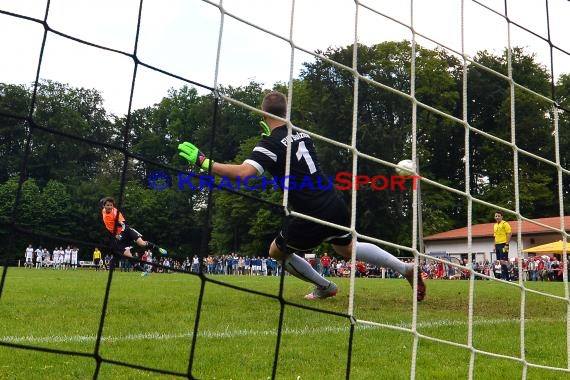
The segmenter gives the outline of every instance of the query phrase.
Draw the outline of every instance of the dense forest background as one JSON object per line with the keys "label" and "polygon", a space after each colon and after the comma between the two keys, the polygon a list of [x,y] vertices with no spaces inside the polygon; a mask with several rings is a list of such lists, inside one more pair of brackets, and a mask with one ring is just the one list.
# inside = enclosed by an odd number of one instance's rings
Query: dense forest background
{"label": "dense forest background", "polygon": [[[214,96],[189,86],[170,90],[160,103],[133,111],[127,116],[112,115],[104,109],[104,100],[97,89],[85,89],[44,79],[37,84],[0,84],[0,258],[21,257],[28,243],[49,247],[71,244],[80,246],[80,258],[89,259],[94,246],[104,246],[108,238],[101,221],[99,200],[108,194],[120,199],[125,218],[148,239],[167,247],[174,256],[184,257],[199,253],[225,254],[234,251],[250,255],[266,255],[267,247],[283,219],[280,191],[247,192],[247,196],[226,191],[213,191],[211,224],[207,224],[208,191],[177,190],[177,172],[191,170],[177,154],[177,144],[190,140],[216,161],[241,163],[259,139],[259,114],[233,103],[220,101],[216,108]],[[515,86],[512,104],[507,55],[495,55],[485,51],[479,52],[465,72],[461,61],[443,51],[416,47],[415,98],[435,110],[417,107],[417,145],[421,176],[461,191],[466,191],[465,156],[469,157],[469,192],[472,197],[510,209],[515,209],[514,148],[488,136],[516,142],[517,148],[532,155],[518,153],[520,212],[527,218],[559,216],[557,167],[538,158],[556,161],[555,138],[560,140],[560,167],[569,168],[570,148],[570,78],[567,73],[553,80],[547,68],[535,61],[535,56],[521,48],[512,49],[512,80],[526,89]],[[360,152],[394,163],[412,155],[412,101],[371,81],[409,95],[411,88],[411,44],[405,40],[358,47],[358,73],[366,80],[359,80],[356,145]],[[353,124],[354,76],[327,61],[352,66],[353,46],[319,52],[328,58],[304,64],[302,72],[293,84],[292,123],[333,140],[350,144]],[[412,227],[411,196],[410,191],[376,191],[365,187],[357,193],[357,228],[361,233],[403,245],[410,244]],[[467,225],[467,200],[464,196],[422,183],[424,236]],[[347,150],[316,139],[320,163],[328,175],[352,169],[352,154]],[[267,89],[253,81],[241,87],[221,87],[221,93],[257,109]],[[160,170],[170,175],[174,185],[163,191],[151,190],[147,183],[148,174]],[[392,168],[360,158],[358,174],[393,174]],[[493,209],[475,202],[472,223],[490,222]],[[570,189],[568,175],[562,174],[564,196]],[[271,88],[286,92],[286,85],[278,82]],[[553,133],[555,115],[558,120],[558,134]],[[464,74],[467,79],[467,94],[463,93]],[[469,139],[469,152],[465,151],[466,132]],[[511,120],[511,106],[515,107],[515,120]],[[559,105],[555,112],[549,98]],[[439,112],[451,115],[456,119],[442,117]],[[351,192],[342,193],[349,202]],[[505,76],[500,78],[488,68]],[[460,120],[468,121],[470,130]],[[122,193],[121,180],[126,184]]]}

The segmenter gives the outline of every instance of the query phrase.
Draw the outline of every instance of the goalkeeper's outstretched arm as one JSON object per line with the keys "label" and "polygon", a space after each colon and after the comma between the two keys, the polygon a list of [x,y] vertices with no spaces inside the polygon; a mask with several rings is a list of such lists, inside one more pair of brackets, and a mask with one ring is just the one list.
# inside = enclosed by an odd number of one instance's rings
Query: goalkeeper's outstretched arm
{"label": "goalkeeper's outstretched arm", "polygon": [[241,164],[233,164],[213,163],[212,171],[215,175],[224,176],[234,180],[239,177],[240,178],[245,178],[249,176],[254,176],[258,174],[258,173],[255,167],[245,162]]}
{"label": "goalkeeper's outstretched arm", "polygon": [[184,142],[178,146],[179,151],[179,155],[187,160],[192,164],[197,166],[201,169],[207,171],[211,169],[212,173],[219,176],[224,176],[234,180],[237,178],[244,178],[248,176],[258,175],[257,169],[252,165],[246,162],[239,164],[228,164],[213,162],[215,161],[209,159],[193,144],[189,142]]}

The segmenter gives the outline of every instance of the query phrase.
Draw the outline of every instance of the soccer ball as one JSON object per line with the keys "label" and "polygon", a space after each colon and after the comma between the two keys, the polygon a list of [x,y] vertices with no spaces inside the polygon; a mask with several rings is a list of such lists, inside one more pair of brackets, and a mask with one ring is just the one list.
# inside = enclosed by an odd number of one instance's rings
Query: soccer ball
{"label": "soccer ball", "polygon": [[397,163],[398,167],[395,168],[396,173],[402,176],[404,176],[414,174],[415,169],[415,165],[413,161],[409,159],[404,159]]}

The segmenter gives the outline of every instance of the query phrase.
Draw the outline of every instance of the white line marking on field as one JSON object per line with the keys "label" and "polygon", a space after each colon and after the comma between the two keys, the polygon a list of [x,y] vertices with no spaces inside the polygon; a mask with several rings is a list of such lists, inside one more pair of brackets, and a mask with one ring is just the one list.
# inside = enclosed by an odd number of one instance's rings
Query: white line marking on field
{"label": "white line marking on field", "polygon": [[[8,336],[0,337],[0,342],[25,344],[26,343],[86,343],[95,342],[96,335],[54,336],[46,336],[42,337],[30,335],[28,336]],[[153,340],[167,340],[192,338],[194,332],[190,332],[175,334],[170,334],[154,332],[114,336],[103,336],[100,341],[107,342]],[[214,339],[233,338],[247,336],[277,336],[277,330],[232,330],[228,328],[226,330],[220,331],[199,331],[199,338]],[[281,334],[290,335],[298,335],[330,333],[341,333],[349,331],[349,326],[340,326],[336,327],[328,326],[324,326],[317,328],[308,326],[300,329],[283,329]],[[418,329],[443,327],[452,326],[466,326],[468,322],[457,320],[439,320],[437,321],[421,322],[416,324]],[[496,319],[486,320],[475,320],[473,325],[495,325],[520,323],[515,319]],[[382,328],[378,326],[357,324],[356,329],[358,330]],[[562,322],[562,319],[558,320],[554,319],[533,319],[526,322]],[[394,326],[404,328],[411,328],[411,324],[402,322]]]}

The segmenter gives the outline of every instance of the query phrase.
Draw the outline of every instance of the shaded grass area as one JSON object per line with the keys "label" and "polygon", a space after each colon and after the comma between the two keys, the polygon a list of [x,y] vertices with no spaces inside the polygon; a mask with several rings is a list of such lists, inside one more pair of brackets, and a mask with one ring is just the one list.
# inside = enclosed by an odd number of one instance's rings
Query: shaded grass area
{"label": "shaded grass area", "polygon": [[[519,287],[490,281],[474,281],[473,326],[469,330],[469,281],[428,281],[428,298],[418,306],[416,367],[411,369],[415,336],[412,330],[412,292],[404,279],[355,279],[354,315],[357,320],[351,342],[351,322],[346,315],[349,303],[349,279],[335,279],[341,289],[338,296],[328,300],[311,301],[302,299],[310,286],[288,275],[284,280],[283,299],[279,299],[280,277],[214,276],[215,281],[262,293],[254,294],[186,274],[156,274],[143,278],[137,273],[114,272],[98,352],[96,338],[99,327],[109,273],[88,270],[62,271],[9,268],[0,300],[0,379],[93,379],[98,356],[102,359],[98,379],[174,378],[170,373],[202,379],[271,379],[277,349],[276,379],[399,379],[410,378],[413,370],[417,379],[460,379],[469,377],[469,362],[473,359],[475,379],[521,378],[525,370],[528,379],[570,379],[570,373],[531,367],[535,365],[567,368],[566,327],[567,303],[563,300],[521,291]],[[563,283],[526,283],[528,287],[551,295],[564,296]],[[69,355],[38,351],[33,348],[75,352]],[[521,358],[522,352],[530,366],[525,369],[522,361],[500,356]],[[521,306],[524,302],[524,327],[521,335]],[[193,350],[194,329],[197,324],[198,332]],[[278,330],[281,312],[283,319],[281,335]],[[203,289],[202,303],[198,313],[200,294]],[[157,369],[166,373],[151,372],[145,368]],[[475,350],[467,348],[470,340]]]}

